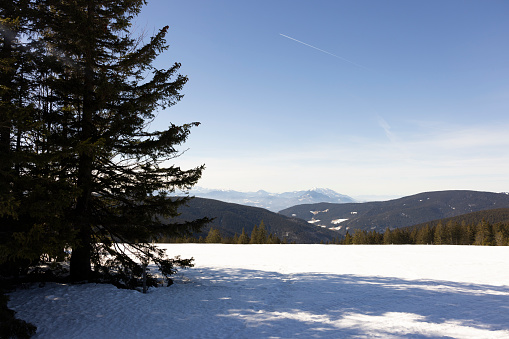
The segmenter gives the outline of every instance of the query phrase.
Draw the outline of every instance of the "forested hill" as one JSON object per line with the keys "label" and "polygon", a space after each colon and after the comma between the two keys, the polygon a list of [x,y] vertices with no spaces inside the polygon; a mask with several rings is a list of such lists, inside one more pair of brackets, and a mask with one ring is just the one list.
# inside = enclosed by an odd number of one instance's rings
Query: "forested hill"
{"label": "forested hill", "polygon": [[509,195],[504,193],[496,193],[460,190],[450,191],[426,192],[393,200],[380,202],[336,204],[326,203],[299,205],[280,211],[282,215],[303,219],[318,226],[333,227],[338,227],[341,234],[345,234],[347,227],[352,232],[356,229],[368,230],[372,229],[382,232],[386,227],[397,228],[411,226],[429,221],[447,218],[478,211],[499,208],[509,208]]}
{"label": "forested hill", "polygon": [[500,208],[496,209],[492,209],[474,212],[457,216],[427,222],[411,226],[411,230],[415,228],[419,229],[427,226],[432,227],[436,226],[440,223],[444,225],[451,223],[456,224],[475,225],[483,221],[487,222],[491,224],[495,224],[500,223],[509,224],[509,208]]}
{"label": "forested hill", "polygon": [[193,220],[204,217],[215,218],[208,226],[204,228],[201,235],[205,237],[210,227],[218,229],[223,237],[232,237],[236,233],[240,235],[244,227],[246,234],[250,234],[254,226],[259,224],[263,221],[268,232],[273,234],[282,240],[285,239],[289,242],[304,243],[318,243],[321,241],[327,242],[338,236],[337,232],[322,228],[318,228],[310,224],[303,220],[287,217],[277,213],[271,212],[266,209],[202,198],[194,198],[189,203],[187,207],[181,207],[178,211],[182,214],[174,220],[178,221],[180,220],[184,221]]}

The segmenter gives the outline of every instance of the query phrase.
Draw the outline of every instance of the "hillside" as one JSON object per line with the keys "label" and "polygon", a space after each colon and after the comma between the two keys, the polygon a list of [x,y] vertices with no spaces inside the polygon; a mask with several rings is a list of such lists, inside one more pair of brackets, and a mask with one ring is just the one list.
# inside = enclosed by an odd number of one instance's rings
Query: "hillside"
{"label": "hillside", "polygon": [[386,227],[395,228],[405,227],[427,222],[484,210],[499,208],[509,208],[509,195],[504,193],[496,193],[458,190],[452,191],[426,192],[393,200],[380,202],[336,204],[326,203],[300,205],[285,209],[278,213],[286,216],[303,219],[315,225],[330,228],[336,227],[341,234],[345,234],[347,230],[361,229],[366,230],[374,229],[381,233]]}
{"label": "hillside", "polygon": [[433,227],[441,223],[444,225],[448,223],[457,223],[461,225],[463,223],[467,225],[474,225],[484,220],[492,224],[501,223],[509,223],[509,208],[497,208],[499,209],[494,209],[479,211],[461,215],[438,220],[434,220],[427,222],[411,226],[411,228],[419,228],[427,226]]}
{"label": "hillside", "polygon": [[328,241],[337,236],[337,232],[326,229],[316,227],[302,220],[288,217],[260,208],[202,198],[194,198],[189,203],[187,207],[183,207],[178,211],[182,214],[174,221],[186,221],[204,217],[216,218],[203,231],[202,235],[206,235],[210,227],[218,228],[223,236],[232,236],[236,233],[241,234],[243,227],[249,235],[255,225],[259,225],[262,220],[268,232],[275,234],[281,239],[286,238],[288,242],[305,243],[318,243],[321,241]]}

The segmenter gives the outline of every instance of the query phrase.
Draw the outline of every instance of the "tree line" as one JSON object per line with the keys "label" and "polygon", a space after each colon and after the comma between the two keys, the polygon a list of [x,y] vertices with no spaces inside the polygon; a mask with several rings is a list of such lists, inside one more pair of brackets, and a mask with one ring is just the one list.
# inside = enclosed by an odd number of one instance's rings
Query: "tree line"
{"label": "tree line", "polygon": [[233,237],[229,236],[223,236],[219,229],[211,227],[205,237],[201,236],[171,237],[162,238],[160,242],[177,243],[211,243],[234,244],[287,244],[287,239],[285,238],[281,239],[276,235],[267,230],[263,221],[259,225],[255,225],[249,236],[243,227],[240,235],[235,233]]}
{"label": "tree line", "polygon": [[382,234],[374,230],[369,231],[357,229],[352,235],[347,231],[345,237],[333,239],[329,244],[418,244],[441,245],[469,245],[492,246],[509,246],[509,223],[500,222],[496,223],[492,223],[483,219],[481,222],[473,223],[450,221],[444,223],[440,222],[432,226],[427,225],[420,227],[412,227],[391,229],[387,228]]}

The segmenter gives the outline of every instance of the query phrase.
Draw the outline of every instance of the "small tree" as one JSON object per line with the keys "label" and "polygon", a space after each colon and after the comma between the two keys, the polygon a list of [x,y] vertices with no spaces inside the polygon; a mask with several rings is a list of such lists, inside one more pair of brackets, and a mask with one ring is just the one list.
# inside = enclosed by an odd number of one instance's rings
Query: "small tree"
{"label": "small tree", "polygon": [[426,224],[426,226],[421,228],[417,231],[416,239],[416,243],[419,244],[431,244],[433,243],[433,239],[431,231],[429,224]]}
{"label": "small tree", "polygon": [[255,225],[251,233],[250,242],[248,243],[253,244],[258,244],[258,238],[259,240],[258,231],[258,227],[259,226]]}
{"label": "small tree", "polygon": [[270,244],[280,244],[281,242],[281,240],[274,234],[270,233],[268,237],[267,243]]}
{"label": "small tree", "polygon": [[445,236],[444,227],[441,221],[435,226],[434,231],[434,244],[436,245],[440,245],[445,243]]}
{"label": "small tree", "polygon": [[264,244],[268,242],[268,232],[265,227],[263,220],[260,223],[259,227],[258,225],[257,243],[260,244]]}
{"label": "small tree", "polygon": [[205,240],[206,243],[221,243],[222,240],[220,232],[218,229],[215,229],[211,227]]}
{"label": "small tree", "polygon": [[349,231],[347,231],[345,237],[343,241],[343,244],[348,245],[353,244],[352,237],[349,233]]}
{"label": "small tree", "polygon": [[250,239],[248,235],[246,233],[244,228],[242,228],[242,232],[238,239],[238,244],[248,244],[250,243]]}
{"label": "small tree", "polygon": [[366,244],[367,242],[367,240],[366,231],[358,229],[356,229],[353,236],[352,241],[353,244]]}
{"label": "small tree", "polygon": [[383,240],[383,244],[393,244],[394,242],[394,238],[393,238],[391,230],[387,227],[384,233]]}

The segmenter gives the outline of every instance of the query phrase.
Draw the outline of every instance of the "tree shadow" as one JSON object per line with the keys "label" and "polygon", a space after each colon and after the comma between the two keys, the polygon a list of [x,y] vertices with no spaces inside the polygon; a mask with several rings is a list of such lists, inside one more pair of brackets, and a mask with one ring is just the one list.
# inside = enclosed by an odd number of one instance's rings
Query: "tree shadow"
{"label": "tree shadow", "polygon": [[290,274],[244,269],[201,268],[190,272],[199,297],[194,300],[196,308],[207,307],[210,315],[218,325],[227,326],[230,334],[237,337],[278,337],[283,338],[306,337],[407,337],[418,338],[441,337],[509,337],[509,286],[496,286],[432,280],[407,280],[399,278],[311,273]]}

